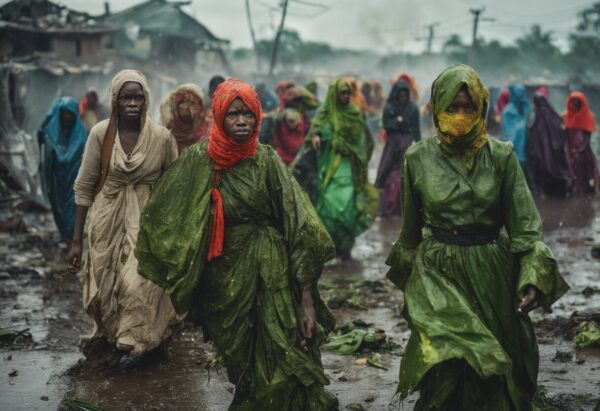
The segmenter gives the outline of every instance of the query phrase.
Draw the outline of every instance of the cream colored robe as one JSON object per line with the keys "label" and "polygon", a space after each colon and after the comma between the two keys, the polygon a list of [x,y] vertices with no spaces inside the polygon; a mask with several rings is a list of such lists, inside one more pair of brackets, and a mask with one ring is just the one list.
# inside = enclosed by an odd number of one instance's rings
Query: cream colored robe
{"label": "cream colored robe", "polygon": [[[129,156],[123,151],[118,133],[113,148],[107,178],[101,191],[95,196],[95,189],[100,178],[102,144],[109,120],[104,120],[93,127],[88,138],[81,167],[75,183],[75,201],[77,205],[90,207],[88,217],[88,233],[89,253],[84,276],[83,299],[85,310],[94,319],[94,329],[91,338],[104,336],[119,349],[142,353],[154,348],[170,335],[170,326],[180,320],[173,309],[169,296],[159,287],[138,275],[136,259],[133,252],[137,238],[140,214],[154,185],[169,166],[177,157],[177,145],[169,131],[153,122],[144,114],[142,118],[142,129],[137,144]],[[145,79],[141,73],[131,70],[117,74],[111,87],[111,109],[116,111],[116,96],[125,82],[134,81],[141,84],[146,95],[147,107],[150,99]]]}

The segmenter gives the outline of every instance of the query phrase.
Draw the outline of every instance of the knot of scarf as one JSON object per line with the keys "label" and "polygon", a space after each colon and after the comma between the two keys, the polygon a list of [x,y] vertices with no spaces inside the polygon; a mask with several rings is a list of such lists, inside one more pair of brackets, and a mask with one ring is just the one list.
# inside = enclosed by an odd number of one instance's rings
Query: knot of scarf
{"label": "knot of scarf", "polygon": [[[218,186],[221,172],[229,170],[242,160],[248,157],[255,156],[257,152],[258,136],[262,114],[262,108],[257,94],[252,86],[238,79],[231,78],[218,85],[212,97],[212,106],[214,122],[210,133],[207,152],[215,164],[213,168],[216,172],[214,184],[211,194],[213,206],[213,215],[208,256],[209,261],[222,255],[224,236],[224,217],[222,197]],[[224,120],[230,105],[235,99],[240,99],[256,117],[256,125],[251,136],[244,143],[239,143],[228,136],[223,127]]]}

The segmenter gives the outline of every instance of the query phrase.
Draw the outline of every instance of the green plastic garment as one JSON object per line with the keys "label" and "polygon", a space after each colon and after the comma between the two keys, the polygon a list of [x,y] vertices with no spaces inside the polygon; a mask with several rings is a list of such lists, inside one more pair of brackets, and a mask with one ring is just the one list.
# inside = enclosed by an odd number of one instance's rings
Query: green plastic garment
{"label": "green plastic garment", "polygon": [[[154,189],[142,215],[136,252],[140,274],[164,288],[170,295],[176,310],[181,313],[200,308],[206,338],[211,339],[224,359],[230,381],[237,386],[230,410],[312,410],[316,411],[334,409],[337,401],[322,388],[329,383],[321,365],[318,347],[334,324],[334,319],[319,296],[316,285],[324,263],[333,257],[333,245],[309,201],[274,151],[270,147],[259,145],[257,155],[243,160],[230,170],[221,174],[219,186],[223,201],[225,224],[224,246],[222,256],[210,262],[206,261],[211,223],[212,205],[210,194],[214,180],[213,161],[208,157],[205,142],[190,147],[167,171]],[[302,317],[300,298],[302,286],[311,289],[318,321],[317,336],[306,353],[300,347],[299,323]]]}
{"label": "green plastic garment", "polygon": [[577,347],[583,348],[593,346],[600,346],[600,326],[594,321],[583,321],[579,326],[575,338],[575,343]]}
{"label": "green plastic garment", "polygon": [[[539,356],[532,324],[528,317],[518,315],[516,310],[526,287],[533,284],[540,292],[539,302],[546,311],[568,288],[558,271],[552,252],[542,241],[541,221],[527,186],[512,145],[490,138],[476,154],[472,168],[468,172],[460,152],[447,150],[437,138],[430,138],[414,145],[407,151],[403,168],[403,199],[404,223],[399,237],[386,262],[391,267],[387,275],[404,293],[411,335],[401,363],[398,391],[402,398],[418,389],[421,396],[414,409],[456,409],[457,405],[466,410],[532,410],[531,401],[536,390]],[[496,241],[482,245],[464,246],[441,243],[433,238],[429,227],[465,234],[507,232]]]}
{"label": "green plastic garment", "polygon": [[317,112],[306,142],[310,144],[314,136],[319,135],[322,144],[316,155],[317,179],[317,197],[316,206],[317,212],[332,238],[338,251],[350,251],[354,244],[354,239],[370,226],[378,205],[378,192],[368,181],[368,165],[374,146],[372,138],[364,122],[362,112],[352,102],[345,106],[338,103],[339,92],[344,89],[350,90],[350,85],[345,79],[339,78],[330,85],[326,99]]}

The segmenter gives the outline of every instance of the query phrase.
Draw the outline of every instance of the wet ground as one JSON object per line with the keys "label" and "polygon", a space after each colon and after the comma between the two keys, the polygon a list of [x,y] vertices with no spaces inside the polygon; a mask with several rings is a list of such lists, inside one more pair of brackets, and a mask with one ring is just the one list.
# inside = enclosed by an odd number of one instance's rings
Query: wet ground
{"label": "wet ground", "polygon": [[[28,328],[32,339],[25,338],[0,353],[0,410],[46,410],[64,409],[65,399],[76,398],[98,404],[107,410],[225,410],[232,396],[233,386],[227,382],[225,370],[217,364],[211,346],[203,343],[201,332],[196,328],[186,328],[172,342],[167,357],[127,358],[115,369],[92,372],[77,366],[81,356],[78,350],[79,337],[90,330],[91,325],[81,309],[81,276],[66,273],[60,262],[64,250],[57,247],[58,240],[50,214],[24,214],[23,219],[28,231],[18,233],[0,232],[0,328],[11,326],[20,329]],[[600,242],[600,202],[539,200],[538,204],[544,220],[546,240],[554,251],[564,275],[572,288],[549,315],[533,313],[540,346],[540,402],[559,410],[593,410],[600,402],[600,348],[576,349],[573,340],[574,324],[591,313],[600,313],[600,260],[592,258],[591,251],[594,242]],[[410,332],[401,316],[402,295],[384,278],[385,270],[384,260],[401,226],[401,219],[378,220],[371,229],[360,237],[353,253],[353,263],[328,265],[321,281],[322,294],[329,303],[340,324],[357,318],[384,330],[391,341],[378,359],[384,370],[364,363],[369,354],[343,355],[323,350],[323,361],[331,382],[329,389],[338,396],[342,409],[388,410],[395,392],[401,355]],[[390,409],[412,409],[415,398],[410,397],[401,404],[395,403]],[[0,216],[2,220],[14,214],[5,210]]]}

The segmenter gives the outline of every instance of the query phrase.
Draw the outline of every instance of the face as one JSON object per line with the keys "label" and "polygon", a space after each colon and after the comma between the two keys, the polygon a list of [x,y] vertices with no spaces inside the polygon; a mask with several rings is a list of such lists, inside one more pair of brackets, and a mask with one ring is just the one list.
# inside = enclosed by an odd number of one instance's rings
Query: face
{"label": "face", "polygon": [[238,98],[233,101],[227,110],[224,120],[223,125],[224,130],[228,136],[238,143],[243,143],[251,137],[256,127],[257,120],[253,112]]}
{"label": "face", "polygon": [[139,121],[143,112],[145,111],[146,102],[142,86],[136,82],[126,82],[119,92],[117,99],[118,113],[120,119],[126,119],[132,121]]}
{"label": "face", "polygon": [[69,134],[71,130],[75,121],[75,116],[71,111],[65,110],[61,110],[60,113],[60,117],[61,129],[65,132]]}
{"label": "face", "polygon": [[194,121],[203,111],[203,107],[197,99],[191,98],[186,98],[179,102],[177,106],[177,113],[179,118],[185,123],[190,123]]}
{"label": "face", "polygon": [[290,117],[291,116],[287,116],[285,117],[285,121],[286,127],[290,130],[295,130],[298,128],[299,124],[298,118]]}
{"label": "face", "polygon": [[578,98],[574,98],[571,104],[574,111],[576,112],[580,111],[582,107],[582,103],[580,99]]}
{"label": "face", "polygon": [[403,104],[407,103],[409,99],[409,94],[407,90],[406,89],[402,89],[398,94],[397,100],[398,98],[398,103]]}
{"label": "face", "polygon": [[91,107],[96,107],[98,103],[98,97],[96,93],[90,93],[88,96],[88,105]]}
{"label": "face", "polygon": [[338,94],[338,102],[343,106],[345,106],[349,104],[350,100],[350,90],[348,89],[341,89]]}
{"label": "face", "polygon": [[459,114],[469,114],[477,112],[477,108],[473,102],[471,97],[465,89],[461,89],[456,95],[454,99],[451,103],[446,110],[448,113]]}

